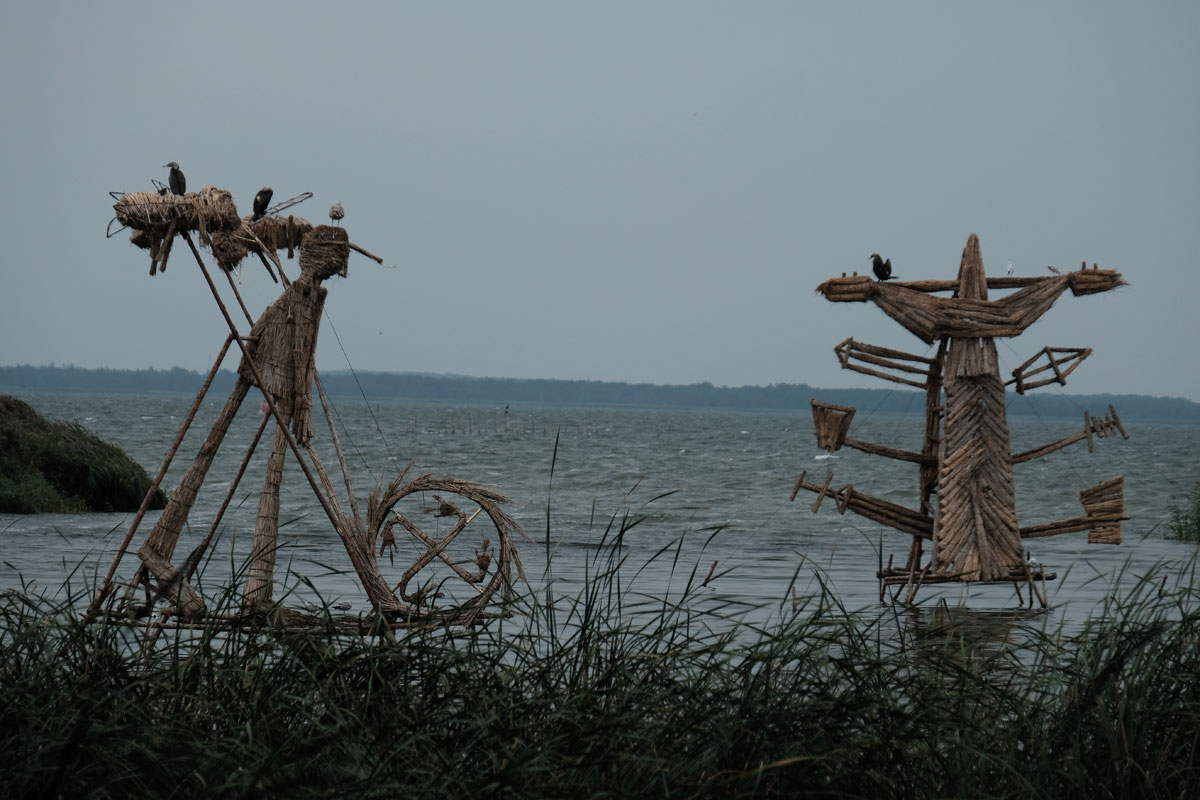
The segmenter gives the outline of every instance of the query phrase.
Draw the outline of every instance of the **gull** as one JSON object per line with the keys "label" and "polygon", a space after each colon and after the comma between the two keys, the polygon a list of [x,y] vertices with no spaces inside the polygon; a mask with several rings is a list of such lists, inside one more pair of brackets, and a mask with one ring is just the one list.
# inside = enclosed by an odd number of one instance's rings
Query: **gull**
{"label": "gull", "polygon": [[340,220],[344,219],[344,210],[339,200],[329,209],[329,216],[331,220],[340,224]]}

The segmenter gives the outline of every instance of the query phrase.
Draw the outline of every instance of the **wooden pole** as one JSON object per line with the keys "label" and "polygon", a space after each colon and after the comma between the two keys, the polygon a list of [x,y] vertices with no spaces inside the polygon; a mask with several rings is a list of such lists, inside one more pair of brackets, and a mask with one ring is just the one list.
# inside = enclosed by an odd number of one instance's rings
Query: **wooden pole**
{"label": "wooden pole", "polygon": [[85,617],[90,618],[111,592],[113,577],[131,542],[154,496],[160,487],[166,473],[218,371],[231,344],[235,337],[231,333],[226,339],[205,380],[168,451],[136,515],[123,539],[100,587],[85,613]]}

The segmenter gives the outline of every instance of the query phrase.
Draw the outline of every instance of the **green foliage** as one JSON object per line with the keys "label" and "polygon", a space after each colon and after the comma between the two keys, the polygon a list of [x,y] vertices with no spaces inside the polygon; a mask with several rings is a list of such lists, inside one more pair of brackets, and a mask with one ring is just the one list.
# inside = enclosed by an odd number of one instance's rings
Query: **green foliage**
{"label": "green foliage", "polygon": [[871,618],[846,612],[828,592],[786,606],[771,625],[745,624],[733,600],[699,592],[694,572],[681,593],[650,599],[623,585],[619,547],[589,563],[590,577],[577,595],[514,600],[511,617],[473,630],[413,629],[379,641],[343,636],[332,624],[303,632],[277,627],[163,633],[152,645],[120,624],[85,624],[70,610],[11,593],[0,598],[0,744],[8,760],[0,779],[1,796],[104,796],[618,797],[944,797],[1187,797],[1200,786],[1200,620],[1194,588],[1162,596],[1151,579],[1075,634],[1021,630],[1022,618],[1007,619],[1006,631],[981,647],[962,620],[937,614],[919,623],[899,610]]}
{"label": "green foliage", "polygon": [[[13,397],[0,395],[0,513],[75,513],[91,511],[127,511],[138,509],[152,482],[145,470],[118,447],[103,441],[77,424],[45,420],[29,405]],[[159,490],[151,508],[164,508],[166,498]]]}
{"label": "green foliage", "polygon": [[1167,523],[1169,537],[1185,541],[1200,543],[1200,481],[1190,491],[1182,504],[1170,506],[1170,518]]}

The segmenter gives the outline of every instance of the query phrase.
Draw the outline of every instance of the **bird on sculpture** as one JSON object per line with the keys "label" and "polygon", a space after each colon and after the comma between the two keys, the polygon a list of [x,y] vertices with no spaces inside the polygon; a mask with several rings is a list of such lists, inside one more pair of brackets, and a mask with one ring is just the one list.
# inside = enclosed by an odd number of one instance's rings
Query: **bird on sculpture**
{"label": "bird on sculpture", "polygon": [[340,220],[344,219],[344,210],[339,200],[329,209],[329,216],[331,220],[340,224]]}
{"label": "bird on sculpture", "polygon": [[1052,265],[1048,265],[1047,269],[1052,273],[1056,275],[1062,274],[1059,269]]}
{"label": "bird on sculpture", "polygon": [[881,258],[879,254],[875,253],[871,257],[873,264],[873,270],[878,280],[883,281],[889,280],[893,277],[892,272],[892,267],[890,258],[885,261]]}
{"label": "bird on sculpture", "polygon": [[186,179],[177,162],[171,161],[163,166],[170,168],[169,177],[169,186],[172,193],[176,195],[183,195],[186,191]]}
{"label": "bird on sculpture", "polygon": [[265,214],[272,198],[273,194],[273,190],[269,185],[259,190],[259,192],[255,195],[253,203],[253,214],[252,221],[256,221],[262,218]]}

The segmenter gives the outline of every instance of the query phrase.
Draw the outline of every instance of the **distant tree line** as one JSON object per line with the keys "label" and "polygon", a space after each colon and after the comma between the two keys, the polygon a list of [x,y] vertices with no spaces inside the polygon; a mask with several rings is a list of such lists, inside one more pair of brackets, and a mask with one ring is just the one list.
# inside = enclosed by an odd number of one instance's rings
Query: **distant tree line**
{"label": "distant tree line", "polygon": [[[805,384],[776,383],[764,386],[720,387],[708,382],[684,385],[667,385],[579,380],[480,378],[444,374],[334,371],[321,374],[327,393],[338,396],[364,396],[371,401],[395,399],[480,404],[527,404],[776,410],[805,409],[813,398],[873,413],[898,414],[918,412],[924,407],[924,392],[895,389],[818,389]],[[167,370],[139,370],[95,369],[52,365],[0,367],[0,391],[28,390],[133,393],[181,392],[194,394],[203,383],[204,375],[177,367]],[[1009,416],[1076,417],[1085,410],[1099,416],[1113,404],[1123,420],[1200,423],[1200,404],[1187,399],[1126,394],[1072,395],[1046,389],[1023,396],[1009,394]],[[236,376],[231,370],[221,370],[214,380],[213,390],[223,394],[232,388]]]}

